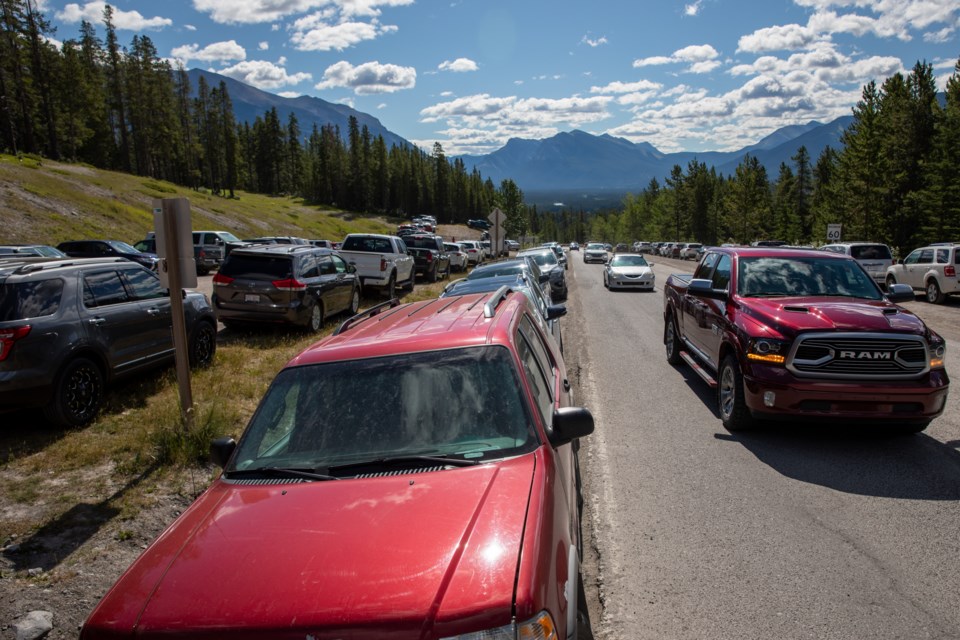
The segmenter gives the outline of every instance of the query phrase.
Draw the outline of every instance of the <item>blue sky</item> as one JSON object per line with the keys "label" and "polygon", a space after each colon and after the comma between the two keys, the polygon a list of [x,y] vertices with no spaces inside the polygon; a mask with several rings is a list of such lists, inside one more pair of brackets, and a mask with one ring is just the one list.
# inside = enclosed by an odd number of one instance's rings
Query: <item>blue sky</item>
{"label": "blue sky", "polygon": [[[347,104],[378,118],[387,128],[429,151],[439,141],[448,155],[492,152],[514,137],[538,139],[575,129],[650,143],[662,151],[734,150],[753,143],[782,126],[848,115],[869,80],[880,82],[897,71],[908,72],[918,60],[932,63],[941,90],[960,55],[960,3],[956,0],[700,0],[677,1],[595,0],[584,2],[473,0],[120,0],[112,4],[120,42],[128,46],[135,33],[150,36],[161,56],[227,75],[272,93],[288,96],[309,95]],[[57,41],[77,37],[81,17],[95,24],[102,37],[103,2],[43,0],[39,6],[57,28]]]}

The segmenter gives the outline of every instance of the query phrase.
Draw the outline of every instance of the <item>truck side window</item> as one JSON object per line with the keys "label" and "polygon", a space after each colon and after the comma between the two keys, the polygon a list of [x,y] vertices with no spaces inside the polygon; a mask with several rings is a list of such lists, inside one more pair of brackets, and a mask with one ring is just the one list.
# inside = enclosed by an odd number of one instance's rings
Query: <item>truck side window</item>
{"label": "truck side window", "polygon": [[731,274],[731,258],[727,255],[722,255],[718,261],[717,266],[712,278],[713,283],[712,288],[716,290],[726,290],[728,286]]}
{"label": "truck side window", "polygon": [[708,253],[697,268],[692,278],[703,279],[709,278],[720,254],[712,253]]}

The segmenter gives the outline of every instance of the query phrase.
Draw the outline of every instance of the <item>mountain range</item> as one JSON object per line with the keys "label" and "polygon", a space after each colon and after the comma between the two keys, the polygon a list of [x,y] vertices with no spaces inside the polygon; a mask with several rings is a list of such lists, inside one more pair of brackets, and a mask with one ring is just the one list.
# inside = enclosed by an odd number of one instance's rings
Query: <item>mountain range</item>
{"label": "mountain range", "polygon": [[[793,167],[791,159],[802,145],[806,147],[811,163],[815,163],[827,145],[839,150],[841,135],[854,117],[844,116],[827,123],[813,121],[781,128],[754,144],[736,151],[663,153],[647,142],[636,143],[609,135],[595,135],[577,130],[566,132],[541,140],[511,138],[505,146],[489,154],[460,156],[468,171],[477,170],[496,184],[510,178],[524,191],[529,204],[555,205],[560,200],[586,208],[605,206],[619,201],[624,193],[642,191],[654,177],[662,184],[676,164],[685,170],[691,161],[696,160],[724,175],[732,175],[746,154],[754,155],[766,169],[771,180],[777,177],[781,162]],[[373,136],[382,135],[387,145],[410,146],[410,142],[390,131],[376,118],[347,106],[308,96],[285,98],[253,87],[228,77],[200,69],[188,71],[194,90],[201,75],[212,88],[225,83],[232,101],[237,122],[251,122],[272,108],[276,108],[282,123],[286,123],[291,113],[296,115],[303,136],[308,136],[315,124],[319,127],[329,123],[337,125],[343,138],[347,138],[349,116],[355,116],[361,127],[366,125]]]}

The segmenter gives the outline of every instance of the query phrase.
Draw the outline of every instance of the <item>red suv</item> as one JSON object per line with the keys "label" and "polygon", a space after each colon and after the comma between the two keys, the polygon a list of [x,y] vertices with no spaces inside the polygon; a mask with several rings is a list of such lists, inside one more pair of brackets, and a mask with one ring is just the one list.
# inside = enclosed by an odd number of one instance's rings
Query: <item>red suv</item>
{"label": "red suv", "polygon": [[125,573],[94,610],[82,629],[81,638],[354,638],[571,638],[584,612],[580,575],[580,487],[577,457],[578,439],[593,432],[594,422],[588,409],[574,407],[561,354],[540,327],[525,295],[503,288],[496,292],[409,303],[386,302],[346,321],[331,335],[297,356],[276,376],[239,442],[224,438],[213,443],[213,458],[224,467],[221,476]]}

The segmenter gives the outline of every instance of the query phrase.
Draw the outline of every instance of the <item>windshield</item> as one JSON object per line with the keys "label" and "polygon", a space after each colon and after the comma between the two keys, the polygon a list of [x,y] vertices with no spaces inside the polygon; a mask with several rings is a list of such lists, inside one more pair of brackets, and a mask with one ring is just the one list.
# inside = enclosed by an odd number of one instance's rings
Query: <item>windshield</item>
{"label": "windshield", "polygon": [[544,251],[539,251],[535,253],[523,254],[519,254],[522,256],[528,255],[533,258],[536,263],[540,266],[551,266],[558,265],[558,261],[556,256],[552,250],[546,250]]}
{"label": "windshield", "polygon": [[120,241],[106,241],[114,250],[120,253],[130,253],[135,254],[140,252],[132,246],[124,242]]}
{"label": "windshield", "polygon": [[522,274],[526,272],[526,265],[521,263],[516,263],[505,265],[495,265],[491,267],[482,267],[475,269],[467,275],[467,279],[470,280],[500,276],[518,274]]}
{"label": "windshield", "polygon": [[586,250],[588,250],[604,251],[606,246],[600,243],[591,243],[587,245]]}
{"label": "windshield", "polygon": [[882,299],[882,293],[868,274],[854,260],[839,260],[819,258],[778,257],[748,258],[740,257],[737,285],[739,295],[746,297],[813,296],[833,296],[852,297],[876,300]]}
{"label": "windshield", "polygon": [[633,255],[615,255],[609,264],[614,267],[619,266],[648,266],[648,264],[643,256]]}
{"label": "windshield", "polygon": [[293,367],[281,371],[265,396],[241,440],[231,471],[273,467],[320,469],[402,455],[456,456],[462,459],[488,460],[531,451],[538,445],[508,348],[491,346],[401,355],[381,358]]}

